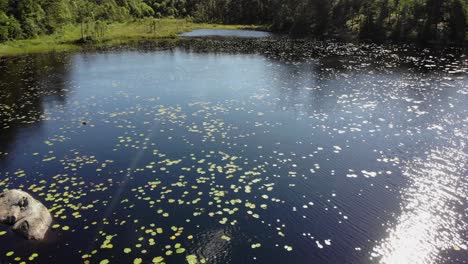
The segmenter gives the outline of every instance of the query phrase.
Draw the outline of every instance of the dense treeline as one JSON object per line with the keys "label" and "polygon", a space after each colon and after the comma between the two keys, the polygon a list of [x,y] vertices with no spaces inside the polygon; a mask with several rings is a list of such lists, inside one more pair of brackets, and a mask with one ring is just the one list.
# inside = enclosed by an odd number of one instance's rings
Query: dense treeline
{"label": "dense treeline", "polygon": [[199,19],[215,22],[234,23],[264,23],[272,25],[273,29],[296,34],[303,34],[319,36],[346,36],[377,41],[387,40],[402,41],[433,41],[445,43],[463,43],[467,37],[468,5],[468,0],[199,0],[195,15]]}
{"label": "dense treeline", "polygon": [[145,17],[164,17],[168,16],[179,17],[188,16],[191,11],[190,6],[185,0],[0,0],[0,41],[22,38],[29,38],[43,34],[50,34],[62,30],[64,25],[71,24],[81,24],[83,28],[82,30],[87,31],[90,26],[98,28],[107,22],[122,22]]}
{"label": "dense treeline", "polygon": [[49,34],[62,30],[65,24],[81,24],[83,37],[92,23],[93,30],[100,32],[108,22],[120,22],[147,17],[191,17],[199,21],[225,23],[258,24],[271,25],[272,29],[289,33],[331,37],[342,36],[378,41],[383,40],[406,41],[433,41],[447,43],[463,43],[467,37],[468,0],[0,0],[0,41],[22,38],[29,38],[42,34]]}

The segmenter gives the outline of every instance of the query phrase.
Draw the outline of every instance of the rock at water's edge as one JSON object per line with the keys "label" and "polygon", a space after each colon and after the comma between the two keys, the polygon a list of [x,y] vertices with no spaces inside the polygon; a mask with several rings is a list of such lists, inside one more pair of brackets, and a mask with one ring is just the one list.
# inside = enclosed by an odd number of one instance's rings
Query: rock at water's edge
{"label": "rock at water's edge", "polygon": [[26,238],[32,240],[40,240],[44,239],[46,233],[50,227],[52,222],[52,216],[46,207],[40,202],[24,191],[18,190],[9,190],[0,194],[0,223],[13,225],[13,230],[22,235]]}

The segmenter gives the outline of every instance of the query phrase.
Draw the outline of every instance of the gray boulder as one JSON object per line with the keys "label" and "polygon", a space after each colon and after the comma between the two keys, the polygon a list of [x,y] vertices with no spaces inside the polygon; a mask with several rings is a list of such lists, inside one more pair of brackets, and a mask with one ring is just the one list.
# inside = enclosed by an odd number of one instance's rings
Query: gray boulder
{"label": "gray boulder", "polygon": [[52,217],[47,208],[40,202],[24,191],[18,190],[9,190],[0,194],[0,223],[13,225],[13,230],[22,235],[26,238],[32,240],[42,240],[50,227],[52,222]]}

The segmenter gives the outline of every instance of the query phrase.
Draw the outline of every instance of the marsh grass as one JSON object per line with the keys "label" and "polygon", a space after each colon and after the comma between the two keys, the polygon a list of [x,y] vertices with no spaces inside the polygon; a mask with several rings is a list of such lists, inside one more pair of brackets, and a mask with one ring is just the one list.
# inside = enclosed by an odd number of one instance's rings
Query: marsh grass
{"label": "marsh grass", "polygon": [[103,36],[98,38],[92,38],[95,40],[90,43],[80,43],[81,35],[80,25],[69,25],[65,26],[58,32],[54,34],[41,36],[33,39],[10,41],[0,44],[0,56],[16,55],[41,52],[66,51],[79,50],[91,46],[112,46],[143,41],[158,41],[162,39],[177,39],[177,35],[181,33],[197,29],[260,29],[260,26],[230,25],[224,25],[200,23],[194,23],[188,20],[182,19],[155,19],[156,30],[153,30],[147,20],[140,20],[123,23],[113,23],[108,25]]}

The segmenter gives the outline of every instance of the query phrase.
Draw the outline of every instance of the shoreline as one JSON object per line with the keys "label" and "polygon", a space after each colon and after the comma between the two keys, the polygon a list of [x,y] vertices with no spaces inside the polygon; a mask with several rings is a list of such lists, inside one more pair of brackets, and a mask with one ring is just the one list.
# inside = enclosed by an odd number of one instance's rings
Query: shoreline
{"label": "shoreline", "polygon": [[[205,23],[196,23],[183,19],[156,19],[157,27],[156,31],[149,33],[147,21],[143,20],[138,20],[131,22],[109,24],[102,38],[94,38],[90,41],[84,41],[81,37],[79,25],[69,25],[64,27],[61,32],[51,35],[46,35],[31,39],[8,41],[0,44],[0,58],[41,53],[66,52],[101,50],[115,50],[140,46],[168,48],[187,44],[187,38],[179,36],[179,34],[199,29],[240,30],[257,30],[270,32],[268,26],[262,25],[228,25]],[[414,43],[380,43],[361,41],[345,41],[338,39],[318,39],[309,37],[301,38],[295,38],[290,36],[285,38],[290,42],[311,42],[317,44],[307,47],[312,50],[325,48],[320,45],[330,42],[361,46],[385,46],[390,48],[418,50],[427,49],[437,52],[449,50],[468,55],[468,50],[467,46],[447,46],[443,45],[421,46]],[[208,41],[203,37],[195,37],[188,43],[198,43],[200,38],[205,39],[204,43],[213,44],[219,49],[219,44],[214,38]],[[248,39],[241,40],[255,46],[263,46],[254,40],[251,44]],[[225,40],[221,48],[225,50],[229,42]]]}
{"label": "shoreline", "polygon": [[176,41],[179,39],[178,35],[182,33],[198,29],[231,29],[264,30],[266,27],[255,25],[227,25],[203,23],[196,23],[182,19],[156,19],[156,31],[150,32],[147,21],[141,20],[124,23],[115,23],[109,24],[107,30],[101,38],[93,38],[94,41],[87,43],[79,43],[82,39],[79,25],[66,25],[60,32],[50,35],[40,36],[34,39],[14,40],[0,43],[0,57],[5,57],[23,55],[35,53],[57,52],[78,51],[90,48],[103,48],[150,41],[155,43],[159,42]]}

